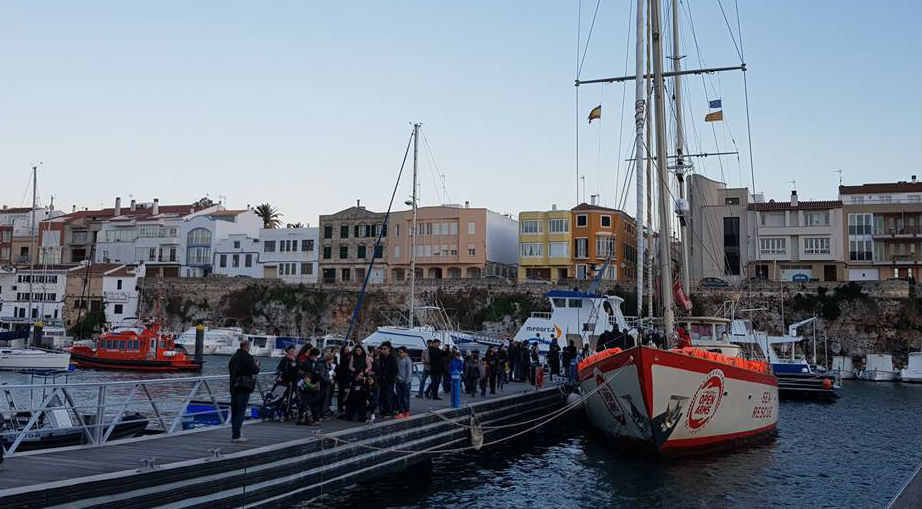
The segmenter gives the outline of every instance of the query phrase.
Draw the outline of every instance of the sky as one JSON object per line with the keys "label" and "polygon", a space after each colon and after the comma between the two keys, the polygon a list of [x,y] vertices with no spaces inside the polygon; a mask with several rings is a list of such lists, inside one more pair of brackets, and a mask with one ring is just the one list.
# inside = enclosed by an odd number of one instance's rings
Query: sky
{"label": "sky", "polygon": [[[206,195],[235,209],[267,202],[281,210],[285,222],[317,223],[317,215],[342,210],[359,200],[372,210],[386,210],[414,122],[423,122],[419,166],[421,205],[468,202],[504,213],[570,207],[596,193],[602,204],[634,211],[633,190],[624,188],[632,150],[633,84],[589,85],[573,87],[583,51],[582,80],[634,73],[633,0],[602,0],[590,36],[595,0],[270,2],[240,1],[0,1],[0,205],[28,206],[30,168],[40,161],[38,190],[43,206],[53,197],[56,208],[113,206],[115,198],[185,204]],[[919,174],[922,139],[922,4],[916,0],[869,1],[791,0],[740,3],[738,26],[732,0],[682,0],[682,67],[691,68],[739,65],[742,56],[748,66],[749,132],[743,78],[739,71],[682,80],[687,152],[739,151],[739,156],[696,158],[694,171],[733,186],[747,186],[772,198],[786,199],[795,183],[801,199],[835,199],[840,169],[845,184],[902,180]],[[704,124],[709,98],[722,100],[725,123]],[[396,210],[411,193],[409,166],[399,185]],[[589,110],[602,104],[602,122],[586,123]]]}

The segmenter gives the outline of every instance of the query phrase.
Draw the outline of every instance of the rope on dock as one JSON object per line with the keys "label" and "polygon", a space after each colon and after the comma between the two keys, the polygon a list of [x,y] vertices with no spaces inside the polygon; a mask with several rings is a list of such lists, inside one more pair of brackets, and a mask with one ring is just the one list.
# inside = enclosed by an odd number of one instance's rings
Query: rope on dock
{"label": "rope on dock", "polygon": [[[618,376],[616,375],[586,394],[581,396],[578,400],[566,405],[562,408],[540,417],[537,419],[547,418],[536,425],[513,434],[490,442],[484,442],[478,447],[474,445],[456,448],[434,450],[433,448],[417,450],[411,450],[386,447],[379,447],[347,440],[318,431],[314,436],[331,440],[339,443],[351,445],[375,451],[408,454],[446,454],[473,450],[507,441],[534,430],[560,417],[597,392],[607,385]],[[490,427],[482,425],[483,429],[493,429],[514,426],[512,425],[500,425]],[[470,428],[471,426],[445,418],[450,422],[464,428]],[[523,423],[515,424],[519,425],[534,422],[537,418]]]}

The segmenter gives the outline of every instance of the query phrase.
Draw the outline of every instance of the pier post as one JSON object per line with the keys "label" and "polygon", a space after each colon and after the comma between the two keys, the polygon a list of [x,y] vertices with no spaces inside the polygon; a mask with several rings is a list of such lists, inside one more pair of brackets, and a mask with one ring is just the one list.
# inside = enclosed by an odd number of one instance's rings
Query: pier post
{"label": "pier post", "polygon": [[33,323],[32,345],[42,347],[41,341],[43,333],[43,325],[44,325],[42,321],[37,321]]}
{"label": "pier post", "polygon": [[205,327],[200,324],[196,326],[195,341],[195,348],[194,357],[195,361],[199,363],[203,362],[204,338]]}
{"label": "pier post", "polygon": [[451,404],[453,408],[461,408],[461,372],[454,369],[451,373]]}

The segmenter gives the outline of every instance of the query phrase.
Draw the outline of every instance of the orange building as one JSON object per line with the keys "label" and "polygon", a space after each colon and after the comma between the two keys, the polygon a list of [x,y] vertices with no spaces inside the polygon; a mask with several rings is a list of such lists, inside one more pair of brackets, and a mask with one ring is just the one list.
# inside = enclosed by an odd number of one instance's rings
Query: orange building
{"label": "orange building", "polygon": [[601,278],[606,281],[633,281],[636,274],[636,223],[633,217],[620,210],[600,206],[595,204],[582,203],[571,209],[573,243],[572,258],[575,277],[579,279],[593,279],[610,256],[609,266]]}

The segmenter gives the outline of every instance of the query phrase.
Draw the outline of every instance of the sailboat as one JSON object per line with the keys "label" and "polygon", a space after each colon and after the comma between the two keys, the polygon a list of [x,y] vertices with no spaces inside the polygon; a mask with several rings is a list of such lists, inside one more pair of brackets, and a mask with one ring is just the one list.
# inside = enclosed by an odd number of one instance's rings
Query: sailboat
{"label": "sailboat", "polygon": [[[11,370],[32,369],[45,370],[49,369],[64,370],[68,369],[70,365],[70,353],[51,351],[30,347],[31,338],[27,337],[25,341],[25,348],[6,348],[0,349],[0,370]],[[33,283],[36,278],[34,264],[37,227],[36,223],[37,177],[37,166],[33,166],[33,180],[32,178],[33,195],[31,215],[31,242],[29,254],[29,281],[28,285],[29,299],[29,307],[26,315],[31,317],[33,310]],[[43,325],[42,321],[36,321],[33,326],[31,336],[37,341],[41,340]]]}
{"label": "sailboat", "polygon": [[[583,405],[588,422],[621,445],[660,455],[681,455],[728,448],[773,437],[776,432],[778,413],[778,386],[769,361],[745,358],[741,347],[729,341],[731,320],[713,317],[686,317],[681,319],[680,347],[660,348],[650,341],[625,348],[602,348],[577,364],[580,389],[587,398]],[[657,176],[659,208],[659,286],[663,310],[664,336],[671,341],[676,335],[673,292],[682,297],[672,279],[667,162],[664,79],[660,21],[660,0],[651,0],[650,15],[655,114]],[[645,95],[641,81],[645,80],[643,43],[644,23],[644,0],[637,0],[636,124],[637,168],[641,167]],[[678,173],[683,172],[681,118],[677,113],[676,125]],[[681,96],[680,78],[683,73],[678,58],[673,58],[676,100]],[[678,16],[673,15],[673,39],[675,55],[679,55]],[[680,209],[684,196],[680,175],[680,197],[677,204]],[[638,199],[642,196],[642,178],[638,178]],[[672,13],[678,12],[677,0],[672,0]],[[643,228],[638,225],[638,241]],[[676,112],[681,112],[681,106],[676,103]]]}

